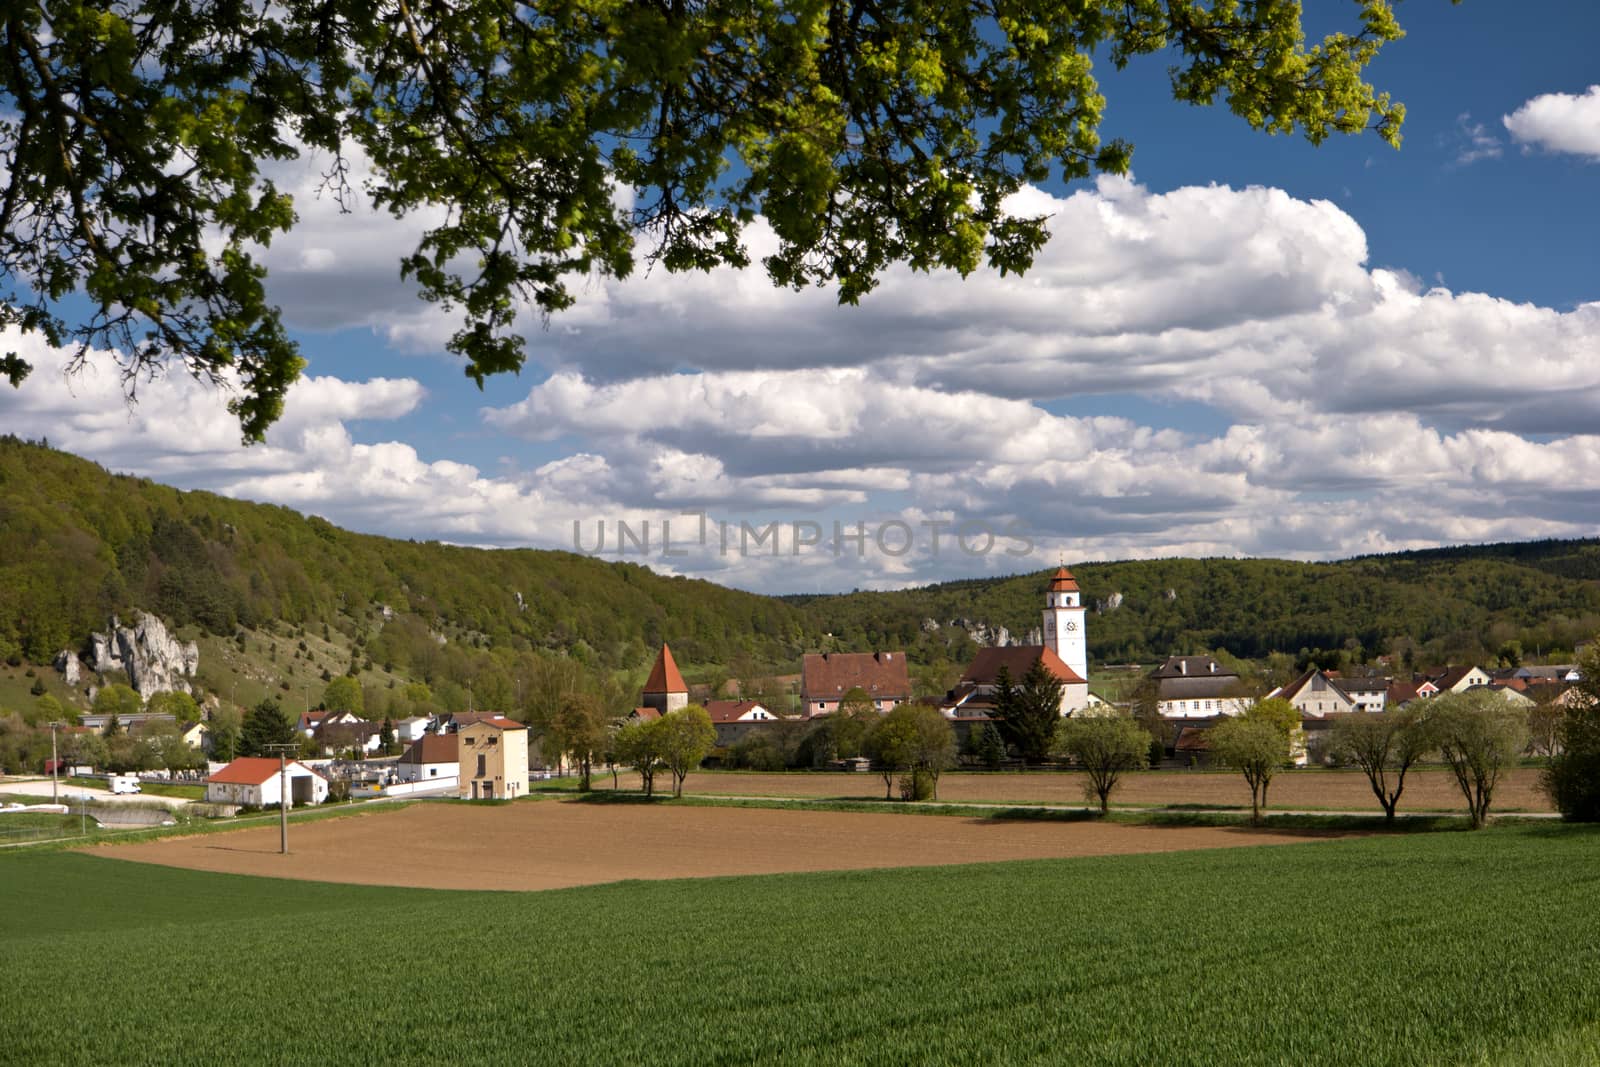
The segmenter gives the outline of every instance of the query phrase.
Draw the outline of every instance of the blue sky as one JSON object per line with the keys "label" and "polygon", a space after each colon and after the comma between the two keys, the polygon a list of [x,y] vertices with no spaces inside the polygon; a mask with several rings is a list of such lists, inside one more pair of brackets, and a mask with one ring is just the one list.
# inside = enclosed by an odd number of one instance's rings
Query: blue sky
{"label": "blue sky", "polygon": [[[1404,0],[1397,10],[1409,36],[1387,47],[1369,76],[1408,108],[1400,151],[1370,135],[1324,142],[1254,133],[1225,110],[1174,103],[1159,56],[1097,72],[1109,102],[1102,134],[1135,142],[1131,179],[1044,186],[1027,194],[1055,216],[1056,237],[1024,280],[894,274],[857,309],[837,309],[829,292],[778,293],[756,272],[592,282],[574,310],[530,331],[529,366],[478,391],[441,348],[449,326],[398,284],[396,262],[415,232],[372,214],[340,217],[307,195],[298,201],[305,225],[271,249],[272,288],[311,365],[268,445],[241,451],[217,395],[180,379],[157,383],[130,412],[109,375],[67,381],[42,366],[21,392],[0,391],[0,420],[117,469],[311,511],[358,530],[477,544],[570,547],[574,521],[592,544],[598,521],[685,525],[703,511],[711,524],[778,525],[779,555],[696,550],[634,561],[771,593],[904,585],[1092,559],[1192,554],[1323,558],[1444,543],[1595,534],[1600,508],[1600,236],[1600,65],[1592,60],[1600,9],[1588,3]],[[928,536],[940,525],[1028,532],[1030,555],[934,549]],[[889,532],[862,554],[794,543],[835,522]],[[1313,31],[1347,24],[1355,5],[1316,3]],[[910,551],[894,552],[897,522],[917,535]],[[284,174],[309,186],[309,163]]]}

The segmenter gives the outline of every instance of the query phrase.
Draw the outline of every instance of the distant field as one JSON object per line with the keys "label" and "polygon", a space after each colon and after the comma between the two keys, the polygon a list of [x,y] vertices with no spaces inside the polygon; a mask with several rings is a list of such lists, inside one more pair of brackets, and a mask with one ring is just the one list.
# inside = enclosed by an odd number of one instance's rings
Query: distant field
{"label": "distant field", "polygon": [[[779,774],[698,771],[686,779],[686,791],[701,794],[861,798],[884,798],[884,784],[876,774],[802,772]],[[1083,805],[1083,775],[1070,772],[1033,772],[1025,773],[946,773],[939,781],[940,801]],[[1114,795],[1113,803],[1131,805],[1190,805],[1249,807],[1250,794],[1241,774],[1218,772],[1161,771],[1129,774]],[[1269,804],[1274,809],[1381,811],[1364,775],[1357,771],[1301,771],[1283,772],[1270,783]],[[1450,772],[1432,768],[1409,775],[1400,811],[1462,811],[1465,804]],[[1496,794],[1495,811],[1547,812],[1554,809],[1538,787],[1539,769],[1518,768],[1508,772]],[[623,775],[622,788],[638,789],[636,776]],[[596,775],[596,788],[609,788],[610,775]]]}
{"label": "distant field", "polygon": [[0,855],[0,948],[11,980],[0,984],[3,1059],[18,1064],[283,1062],[651,1064],[1004,1063],[1139,1065],[1311,1064],[1572,1065],[1600,1063],[1600,831],[1557,825],[1334,841],[1312,845],[903,870],[632,883],[530,894],[404,890],[224,876],[64,853]]}
{"label": "distant field", "polygon": [[497,806],[423,803],[395,811],[372,809],[355,818],[329,820],[292,828],[290,855],[282,855],[276,826],[107,847],[100,855],[221,872],[368,884],[453,889],[550,889],[634,879],[653,879],[897,867],[1296,843],[1330,835],[1233,828],[1133,826],[1102,822],[996,821],[931,815],[768,810],[662,804],[589,804],[550,800]]}

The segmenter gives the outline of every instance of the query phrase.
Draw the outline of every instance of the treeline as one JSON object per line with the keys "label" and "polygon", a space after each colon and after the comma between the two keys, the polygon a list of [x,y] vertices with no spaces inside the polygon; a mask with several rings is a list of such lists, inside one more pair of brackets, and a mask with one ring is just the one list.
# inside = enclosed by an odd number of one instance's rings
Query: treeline
{"label": "treeline", "polygon": [[[1417,663],[1490,662],[1510,644],[1530,658],[1537,653],[1566,655],[1600,628],[1600,541],[1580,540],[1445,549],[1320,563],[1249,559],[1180,559],[1081,564],[1072,566],[1088,608],[1088,649],[1096,663],[1124,663],[1223,649],[1238,657],[1256,659],[1277,651],[1319,660],[1341,653],[1360,662],[1386,652]],[[845,647],[907,647],[910,651],[949,641],[948,623],[956,618],[1006,627],[1019,637],[1040,626],[1041,593],[1048,571],[1002,578],[954,582],[910,590],[785,598],[810,612]]]}
{"label": "treeline", "polygon": [[[685,661],[726,663],[742,654],[770,664],[795,660],[808,642],[808,615],[790,604],[704,582],[662,577],[639,565],[607,562],[566,552],[476,549],[355,534],[281,507],[238,501],[203,492],[183,492],[143,479],[114,475],[87,461],[12,437],[0,437],[0,659],[20,656],[42,664],[62,648],[76,648],[113,613],[152,609],[171,622],[225,635],[274,623],[303,628],[331,626],[353,635],[382,628],[384,613],[476,645],[571,653],[600,666],[633,666],[669,639]],[[396,639],[414,652],[421,643]]]}
{"label": "treeline", "polygon": [[[643,566],[553,551],[476,549],[355,534],[293,511],[114,475],[87,461],[12,437],[0,437],[0,658],[46,663],[59,649],[77,647],[112,614],[141,608],[209,632],[340,630],[363,657],[433,685],[492,673],[497,689],[527,671],[526,663],[504,665],[505,654],[570,656],[592,669],[635,670],[667,640],[684,663],[735,668],[736,675],[792,673],[804,651],[904,649],[937,688],[970,659],[977,643],[954,620],[1008,628],[1018,640],[1037,627],[1047,570],[1004,578],[960,581],[899,592],[766,598],[701,581],[661,577]],[[1128,561],[1073,566],[1089,607],[1089,656],[1099,665],[1218,650],[1254,660],[1279,651],[1306,661],[1364,661],[1383,652],[1420,664],[1491,661],[1510,647],[1525,656],[1566,654],[1600,628],[1600,541],[1590,539],[1465,547],[1364,557],[1333,563],[1232,559]],[[493,670],[479,671],[492,651],[503,659]]]}

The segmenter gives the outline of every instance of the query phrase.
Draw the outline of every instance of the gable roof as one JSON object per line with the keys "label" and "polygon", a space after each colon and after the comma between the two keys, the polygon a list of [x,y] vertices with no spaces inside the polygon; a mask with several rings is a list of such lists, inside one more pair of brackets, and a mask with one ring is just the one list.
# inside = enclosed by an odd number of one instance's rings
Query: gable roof
{"label": "gable roof", "polygon": [[643,694],[688,694],[688,688],[675,662],[667,644],[663,643],[654,666],[643,687]]}
{"label": "gable roof", "polygon": [[657,708],[641,706],[634,709],[628,718],[638,721],[649,721],[661,718],[661,713]]}
{"label": "gable roof", "polygon": [[875,653],[829,653],[804,655],[802,663],[801,692],[807,699],[828,698],[838,699],[851,689],[859,687],[873,698],[890,697],[905,698],[910,696],[911,688],[905,654],[899,650]]}
{"label": "gable roof", "polygon": [[399,759],[401,764],[457,763],[459,758],[459,739],[455,733],[448,734],[426,734],[410,745]]}
{"label": "gable roof", "polygon": [[464,725],[464,728],[487,727],[503,731],[527,730],[525,725],[495,713],[496,714],[486,714],[475,722]]}
{"label": "gable roof", "polygon": [[1237,674],[1224,667],[1211,656],[1170,656],[1148,676],[1154,679],[1208,677],[1224,677],[1237,679]]}
{"label": "gable roof", "polygon": [[744,716],[757,709],[772,715],[771,711],[758,701],[752,700],[719,700],[706,702],[704,706],[713,723],[727,723],[740,721]]}
{"label": "gable roof", "polygon": [[[208,783],[261,785],[280,772],[280,764],[278,759],[267,757],[240,757],[206,779]],[[288,761],[287,768],[291,771],[298,769],[302,773],[317,774],[314,770],[296,761]]]}
{"label": "gable roof", "polygon": [[1348,692],[1343,687],[1340,681],[1335,681],[1318,669],[1312,668],[1277,691],[1275,696],[1293,702],[1307,692],[1315,694],[1326,693],[1334,699],[1353,703]]}
{"label": "gable roof", "polygon": [[1034,645],[1011,646],[980,648],[960,680],[962,684],[995,685],[1001,666],[1006,667],[1013,685],[1020,685],[1023,678],[1035,663],[1042,660],[1047,670],[1056,678],[1066,684],[1086,682],[1048,646]]}
{"label": "gable roof", "polygon": [[1453,690],[1455,686],[1459,684],[1472,672],[1479,669],[1472,665],[1451,667],[1432,679],[1433,684],[1441,691]]}

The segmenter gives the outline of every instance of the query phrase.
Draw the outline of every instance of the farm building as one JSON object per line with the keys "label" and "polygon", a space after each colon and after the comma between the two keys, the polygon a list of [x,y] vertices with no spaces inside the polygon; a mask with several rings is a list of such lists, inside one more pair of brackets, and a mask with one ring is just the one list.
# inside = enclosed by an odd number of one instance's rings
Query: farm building
{"label": "farm building", "polygon": [[[258,806],[278,805],[281,799],[280,760],[264,757],[240,757],[206,779],[206,802]],[[319,804],[326,800],[329,787],[327,780],[315,771],[297,761],[290,761],[286,769],[290,792],[289,807]]]}
{"label": "farm building", "polygon": [[459,793],[462,798],[479,799],[512,799],[526,794],[529,778],[528,735],[526,726],[501,716],[492,716],[461,727],[457,732]]}
{"label": "farm building", "polygon": [[460,771],[458,734],[425,734],[409,746],[396,764],[396,775],[401,782],[435,782],[441,785],[457,785]]}
{"label": "farm building", "polygon": [[805,655],[802,661],[801,706],[806,717],[830,715],[850,690],[860,688],[872,702],[875,711],[885,712],[910,699],[912,691],[905,652],[888,651],[876,653],[826,653]]}
{"label": "farm building", "polygon": [[706,702],[705,707],[716,731],[718,745],[733,745],[748,733],[766,724],[778,721],[779,717],[759,702],[752,700],[715,700]]}

